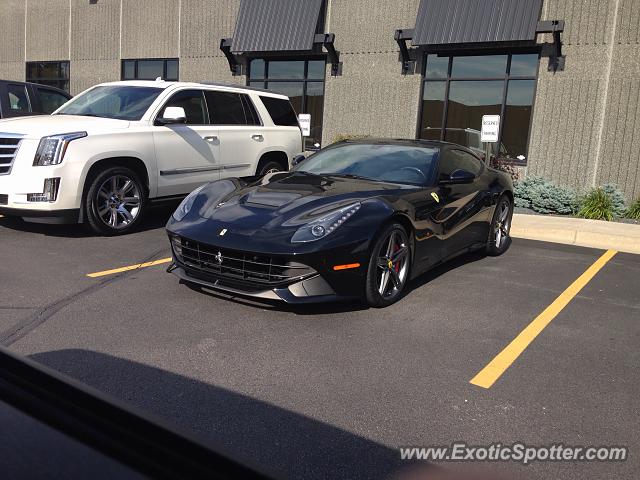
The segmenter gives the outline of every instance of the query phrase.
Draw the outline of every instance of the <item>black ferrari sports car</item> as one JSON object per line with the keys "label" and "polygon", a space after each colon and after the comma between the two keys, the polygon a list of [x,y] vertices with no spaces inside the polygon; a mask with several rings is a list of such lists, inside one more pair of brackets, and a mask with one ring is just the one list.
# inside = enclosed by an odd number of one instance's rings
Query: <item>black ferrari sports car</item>
{"label": "black ferrari sports car", "polygon": [[219,180],[205,185],[194,191],[183,201],[167,224],[174,260],[169,270],[185,281],[235,294],[296,303],[317,302],[345,298],[361,299],[375,308],[390,305],[401,297],[409,281],[429,269],[455,256],[473,249],[485,249],[489,255],[500,255],[510,246],[509,234],[513,209],[513,184],[508,174],[490,168],[469,149],[444,142],[413,140],[377,140],[365,139],[334,144],[306,158],[296,157],[292,171],[269,174],[260,178]]}

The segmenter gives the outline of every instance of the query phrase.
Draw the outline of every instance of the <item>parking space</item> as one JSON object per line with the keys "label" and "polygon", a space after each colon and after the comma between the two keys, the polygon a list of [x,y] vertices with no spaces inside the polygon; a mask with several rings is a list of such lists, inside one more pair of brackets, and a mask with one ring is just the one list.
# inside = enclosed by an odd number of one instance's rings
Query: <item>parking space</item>
{"label": "parking space", "polygon": [[[397,447],[447,445],[455,441],[479,444],[523,442],[538,445],[627,445],[632,455],[625,463],[539,463],[523,467],[516,464],[490,465],[520,478],[637,478],[640,474],[637,433],[640,429],[637,379],[640,301],[637,291],[640,255],[613,254],[549,321],[488,389],[470,381],[606,252],[516,239],[508,252],[499,259],[469,254],[420,278],[403,300],[388,309],[372,310],[354,304],[290,307],[236,298],[179,284],[162,262],[171,253],[162,227],[171,209],[158,209],[140,232],[126,237],[102,238],[87,236],[80,227],[38,226],[0,218],[0,340],[10,348],[196,433],[203,438],[294,478],[385,478],[402,467]],[[158,260],[161,264],[91,277],[86,275]]]}

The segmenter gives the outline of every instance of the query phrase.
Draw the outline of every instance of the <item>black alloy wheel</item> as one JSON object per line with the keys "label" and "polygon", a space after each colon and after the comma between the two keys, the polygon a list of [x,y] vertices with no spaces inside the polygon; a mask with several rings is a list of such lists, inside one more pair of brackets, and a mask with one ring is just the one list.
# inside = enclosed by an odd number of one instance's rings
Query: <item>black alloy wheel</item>
{"label": "black alloy wheel", "polygon": [[409,278],[411,259],[411,246],[406,231],[402,225],[393,222],[379,236],[372,250],[367,276],[365,290],[366,302],[373,307],[385,307],[391,305],[401,298]]}

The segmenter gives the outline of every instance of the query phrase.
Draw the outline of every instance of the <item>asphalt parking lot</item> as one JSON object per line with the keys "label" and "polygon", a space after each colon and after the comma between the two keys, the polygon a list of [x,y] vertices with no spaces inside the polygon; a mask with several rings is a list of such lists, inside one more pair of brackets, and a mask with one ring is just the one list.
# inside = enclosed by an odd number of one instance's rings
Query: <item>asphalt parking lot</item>
{"label": "asphalt parking lot", "polygon": [[[253,302],[184,286],[165,271],[169,249],[163,227],[171,209],[157,209],[140,232],[121,238],[90,237],[81,227],[34,225],[0,217],[0,341],[10,348],[181,427],[289,478],[388,478],[403,468],[397,447],[445,445],[458,441],[479,445],[520,442],[535,445],[622,445],[630,447],[630,459],[621,463],[536,463],[526,466],[511,463],[488,466],[515,478],[640,478],[640,411],[638,374],[640,334],[639,256],[617,252],[551,320],[487,388],[471,382],[483,369],[577,279],[604,255],[604,251],[515,239],[509,251],[499,259],[469,254],[420,278],[405,298],[388,309],[374,310],[351,304],[297,307]],[[116,269],[155,260],[157,264],[138,269]]]}

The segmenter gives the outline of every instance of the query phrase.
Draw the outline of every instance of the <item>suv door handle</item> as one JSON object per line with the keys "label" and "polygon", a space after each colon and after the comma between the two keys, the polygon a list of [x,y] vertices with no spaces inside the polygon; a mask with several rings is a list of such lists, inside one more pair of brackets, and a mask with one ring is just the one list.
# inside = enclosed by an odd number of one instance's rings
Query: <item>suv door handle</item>
{"label": "suv door handle", "polygon": [[259,134],[255,134],[251,136],[252,139],[256,141],[263,141],[264,139],[263,135]]}
{"label": "suv door handle", "polygon": [[218,140],[218,137],[214,135],[210,136],[207,136],[203,137],[206,142],[212,143]]}

